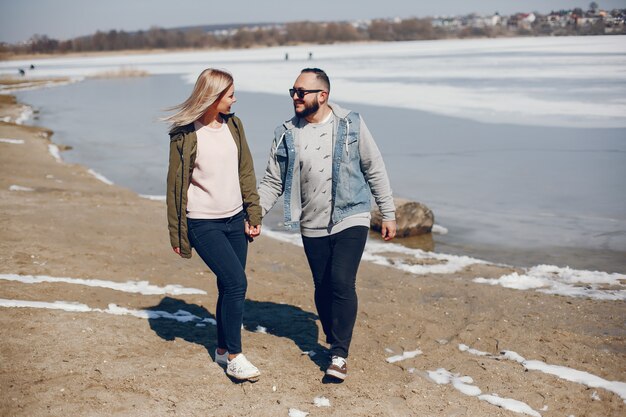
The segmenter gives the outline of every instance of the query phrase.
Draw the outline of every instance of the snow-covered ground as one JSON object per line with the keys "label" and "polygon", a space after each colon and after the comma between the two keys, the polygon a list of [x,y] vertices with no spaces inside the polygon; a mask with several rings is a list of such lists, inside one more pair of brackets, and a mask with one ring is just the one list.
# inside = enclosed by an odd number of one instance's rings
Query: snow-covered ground
{"label": "snow-covered ground", "polygon": [[[570,37],[451,40],[362,44],[312,45],[236,50],[114,55],[94,57],[72,57],[36,60],[0,62],[0,74],[15,74],[18,69],[34,63],[37,69],[29,72],[29,76],[46,77],[72,77],[76,79],[122,68],[130,68],[154,74],[180,74],[191,84],[205,67],[225,68],[235,75],[236,88],[242,91],[286,95],[296,73],[305,66],[321,66],[331,75],[333,96],[335,100],[412,109],[486,122],[569,127],[626,127],[626,39],[622,36],[596,36],[592,37]],[[314,60],[308,61],[309,51],[313,53]],[[289,53],[290,60],[284,61],[284,53]]]}

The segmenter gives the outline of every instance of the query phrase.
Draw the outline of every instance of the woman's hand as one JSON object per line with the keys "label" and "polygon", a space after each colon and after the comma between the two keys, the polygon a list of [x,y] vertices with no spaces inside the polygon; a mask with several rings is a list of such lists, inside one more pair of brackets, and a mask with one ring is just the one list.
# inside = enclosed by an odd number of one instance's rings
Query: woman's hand
{"label": "woman's hand", "polygon": [[179,247],[175,247],[174,246],[173,251],[180,256],[182,256],[181,253],[181,252]]}
{"label": "woman's hand", "polygon": [[252,242],[254,238],[259,236],[261,232],[261,225],[251,226],[250,225],[248,221],[245,221],[245,233],[248,237],[249,241]]}
{"label": "woman's hand", "polygon": [[261,225],[257,225],[249,228],[249,236],[253,238],[258,237],[261,233]]}

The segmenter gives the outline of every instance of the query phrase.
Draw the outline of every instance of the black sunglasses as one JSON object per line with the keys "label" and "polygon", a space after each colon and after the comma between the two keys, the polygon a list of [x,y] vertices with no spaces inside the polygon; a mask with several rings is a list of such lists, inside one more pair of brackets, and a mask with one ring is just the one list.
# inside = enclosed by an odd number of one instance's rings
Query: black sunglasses
{"label": "black sunglasses", "polygon": [[290,97],[293,97],[295,93],[299,99],[303,99],[307,93],[315,93],[322,92],[325,90],[318,89],[310,90],[298,89],[290,88],[289,91]]}

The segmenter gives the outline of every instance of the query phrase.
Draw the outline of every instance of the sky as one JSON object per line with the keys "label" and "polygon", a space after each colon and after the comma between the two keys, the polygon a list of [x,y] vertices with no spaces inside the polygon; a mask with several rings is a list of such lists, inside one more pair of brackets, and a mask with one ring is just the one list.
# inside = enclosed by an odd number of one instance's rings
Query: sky
{"label": "sky", "polygon": [[[503,15],[519,12],[537,11],[544,13],[554,10],[581,7],[586,9],[591,1],[584,0],[445,0],[427,1],[403,0],[357,0],[340,2],[335,0],[318,0],[307,2],[296,2],[292,0],[241,1],[235,0],[217,2],[208,0],[0,0],[0,42],[13,43],[26,40],[36,33],[61,40],[94,33],[98,31],[121,30],[129,31],[146,30],[153,26],[167,28],[196,25],[228,23],[281,22],[308,20],[317,21],[349,20],[394,17],[421,17],[439,15],[456,15],[472,13],[489,14],[497,11]],[[626,0],[598,0],[599,7],[607,9],[626,8]]]}

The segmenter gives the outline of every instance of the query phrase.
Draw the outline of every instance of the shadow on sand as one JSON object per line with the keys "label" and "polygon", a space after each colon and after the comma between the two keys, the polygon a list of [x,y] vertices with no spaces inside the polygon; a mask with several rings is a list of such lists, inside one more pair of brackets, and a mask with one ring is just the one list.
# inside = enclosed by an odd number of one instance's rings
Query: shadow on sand
{"label": "shadow on sand", "polygon": [[[303,352],[315,352],[314,356],[308,356],[322,371],[328,365],[327,350],[317,342],[318,336],[317,315],[291,305],[263,301],[245,300],[243,327],[250,332],[256,331],[258,326],[265,327],[268,334],[292,340]],[[161,317],[148,319],[151,329],[160,337],[165,340],[171,341],[177,338],[203,346],[214,361],[214,351],[217,345],[215,325],[205,321],[205,326],[196,326],[206,319],[215,320],[215,316],[203,307],[196,304],[190,304],[182,300],[170,297],[164,297],[157,305],[145,308],[146,310],[156,312],[165,312],[174,315],[178,313],[178,317],[187,317],[179,312],[185,312],[197,317],[187,321],[180,319],[170,319]]]}
{"label": "shadow on sand", "polygon": [[308,356],[322,371],[328,364],[327,349],[318,343],[318,336],[317,315],[292,305],[276,303],[264,301],[246,300],[244,314],[244,327],[250,331],[256,331],[257,326],[265,327],[268,334],[275,336],[292,340],[302,352],[313,352],[314,356]]}

